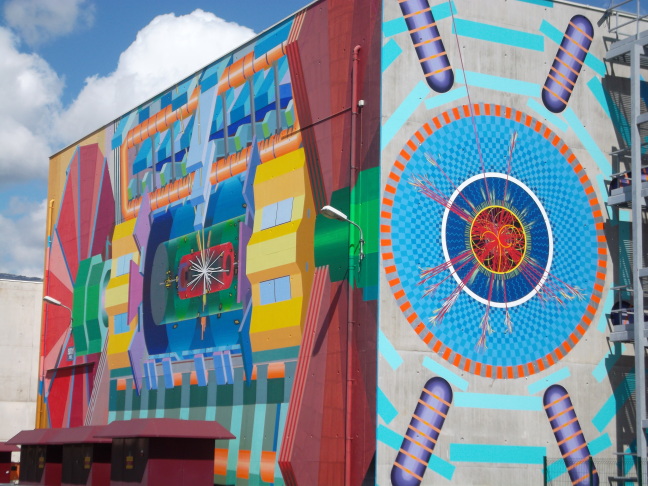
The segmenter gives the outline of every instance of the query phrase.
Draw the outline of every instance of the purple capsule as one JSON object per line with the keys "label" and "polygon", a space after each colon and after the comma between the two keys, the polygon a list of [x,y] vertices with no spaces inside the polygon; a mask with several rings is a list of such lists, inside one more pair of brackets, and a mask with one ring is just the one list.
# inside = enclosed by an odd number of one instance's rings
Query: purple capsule
{"label": "purple capsule", "polygon": [[454,82],[454,75],[444,46],[429,5],[428,0],[399,0],[399,4],[425,77],[428,84],[433,90],[440,93],[447,92],[452,86]]}
{"label": "purple capsule", "polygon": [[439,377],[434,377],[426,382],[405,435],[391,472],[392,486],[418,486],[421,482],[427,467],[429,459],[432,454],[446,417],[452,401],[453,395],[452,390],[447,381]]}
{"label": "purple capsule", "polygon": [[590,477],[590,465],[591,455],[569,395],[565,388],[559,385],[552,385],[545,391],[543,399],[544,407],[572,483],[581,486],[599,486],[598,474],[594,468]]}
{"label": "purple capsule", "polygon": [[542,92],[542,99],[546,108],[555,113],[560,113],[566,108],[593,39],[593,26],[587,18],[581,15],[576,15],[570,21],[545,83]]}

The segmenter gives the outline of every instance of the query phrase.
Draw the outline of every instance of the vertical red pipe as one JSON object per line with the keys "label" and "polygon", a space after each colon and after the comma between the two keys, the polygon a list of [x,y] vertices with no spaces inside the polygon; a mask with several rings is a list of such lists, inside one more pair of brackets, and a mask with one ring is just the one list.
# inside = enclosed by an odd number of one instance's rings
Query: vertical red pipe
{"label": "vertical red pipe", "polygon": [[[353,283],[355,279],[355,272],[353,254],[349,259],[349,273],[347,281],[348,288],[347,303],[347,338],[346,361],[346,395],[345,418],[345,486],[351,486],[352,456],[351,452],[352,442],[352,424],[353,386],[353,327],[355,323],[354,318],[354,302]],[[358,171],[356,156],[356,121],[358,113],[358,70],[360,45],[356,45],[353,52],[352,75],[351,135],[350,148],[350,205],[349,212],[353,221],[353,191],[357,181]]]}

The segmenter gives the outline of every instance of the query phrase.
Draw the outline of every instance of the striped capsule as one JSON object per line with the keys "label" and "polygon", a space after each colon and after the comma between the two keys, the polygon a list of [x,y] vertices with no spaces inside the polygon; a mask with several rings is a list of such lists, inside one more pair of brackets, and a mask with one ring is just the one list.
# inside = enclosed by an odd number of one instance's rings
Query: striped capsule
{"label": "striped capsule", "polygon": [[393,466],[391,473],[391,481],[394,486],[418,486],[421,482],[452,401],[452,390],[447,381],[439,377],[434,377],[427,381],[423,389]]}
{"label": "striped capsule", "polygon": [[542,99],[546,108],[555,113],[560,113],[566,108],[593,39],[593,26],[587,18],[581,15],[576,15],[570,21],[543,88]]}
{"label": "striped capsule", "polygon": [[584,486],[599,486],[598,474],[594,468],[591,478],[589,461],[591,456],[588,446],[569,395],[565,388],[559,385],[552,385],[545,391],[543,399],[544,407],[569,475],[573,485]]}
{"label": "striped capsule", "polygon": [[454,82],[454,74],[429,5],[428,0],[399,0],[399,4],[425,77],[428,84],[433,90],[440,93],[447,92],[452,86]]}

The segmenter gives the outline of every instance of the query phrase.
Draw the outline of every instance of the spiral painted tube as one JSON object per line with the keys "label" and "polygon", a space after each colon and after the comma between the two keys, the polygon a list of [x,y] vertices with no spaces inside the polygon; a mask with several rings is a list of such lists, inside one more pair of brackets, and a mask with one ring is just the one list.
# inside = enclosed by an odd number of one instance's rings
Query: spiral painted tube
{"label": "spiral painted tube", "polygon": [[391,471],[391,481],[394,486],[418,486],[422,479],[444,423],[453,398],[452,389],[447,381],[439,377],[434,377],[427,381],[423,389]]}
{"label": "spiral painted tube", "polygon": [[560,46],[548,75],[542,91],[542,99],[546,108],[555,113],[560,113],[565,109],[575,86],[587,54],[593,39],[593,26],[587,18],[581,15],[576,15],[570,21],[563,38]]}
{"label": "spiral painted tube", "polygon": [[588,446],[569,395],[565,388],[559,385],[552,385],[545,391],[543,399],[544,407],[569,475],[573,485],[584,486],[599,486],[599,480],[597,472],[593,470],[591,477],[589,463],[591,456]]}
{"label": "spiral painted tube", "polygon": [[454,82],[454,75],[444,46],[429,5],[428,0],[399,0],[399,4],[425,77],[430,88],[439,93],[447,92],[452,86]]}

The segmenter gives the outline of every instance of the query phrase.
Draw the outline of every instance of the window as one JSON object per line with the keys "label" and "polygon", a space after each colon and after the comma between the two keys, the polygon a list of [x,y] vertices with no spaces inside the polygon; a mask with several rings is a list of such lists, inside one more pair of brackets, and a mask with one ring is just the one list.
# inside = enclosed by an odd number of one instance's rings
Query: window
{"label": "window", "polygon": [[262,213],[262,218],[261,229],[263,230],[286,223],[291,221],[292,217],[293,202],[294,198],[293,197],[269,205],[263,208]]}
{"label": "window", "polygon": [[263,305],[279,302],[291,299],[290,278],[289,276],[284,276],[279,278],[266,281],[260,283],[260,304]]}

